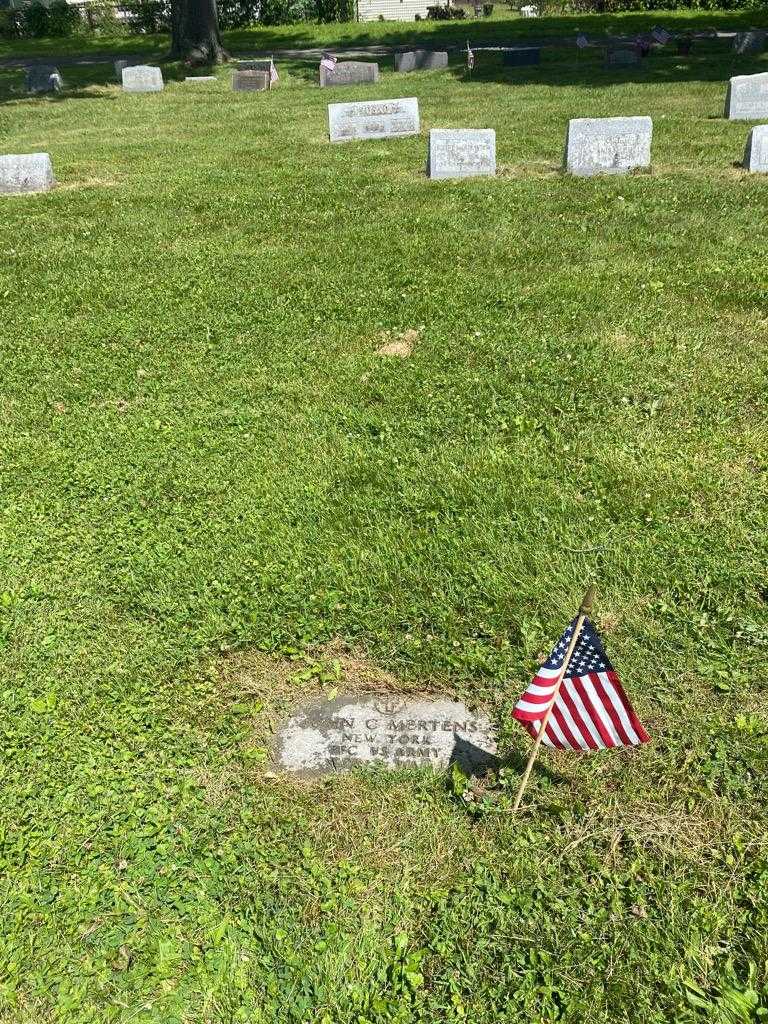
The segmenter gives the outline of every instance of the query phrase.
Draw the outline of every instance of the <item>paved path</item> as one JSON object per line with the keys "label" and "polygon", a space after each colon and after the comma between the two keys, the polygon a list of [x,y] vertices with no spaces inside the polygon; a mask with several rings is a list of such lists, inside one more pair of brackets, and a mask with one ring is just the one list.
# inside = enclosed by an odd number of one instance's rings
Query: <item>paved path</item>
{"label": "paved path", "polygon": [[[328,46],[319,48],[242,51],[231,54],[236,58],[273,56],[277,59],[318,60],[325,51],[347,57],[384,56],[413,47],[440,48],[455,52],[465,52],[465,44],[446,44],[436,40],[422,41],[409,45],[403,44],[393,46],[375,45],[362,47]],[[0,58],[0,67],[8,68],[52,64],[58,66],[72,66],[110,63],[119,59],[157,61],[158,57],[152,57],[145,54],[113,53],[93,53],[84,55]],[[568,36],[551,36],[536,38],[522,37],[517,39],[513,37],[504,45],[508,47],[523,46],[575,47],[575,32]],[[631,41],[635,36],[593,36],[590,41],[595,44],[609,43],[613,44]],[[736,35],[736,31],[722,31],[693,33],[694,38],[710,38],[729,39]],[[471,43],[473,50],[497,50],[505,47],[497,40]],[[468,34],[472,34],[468,25]]]}

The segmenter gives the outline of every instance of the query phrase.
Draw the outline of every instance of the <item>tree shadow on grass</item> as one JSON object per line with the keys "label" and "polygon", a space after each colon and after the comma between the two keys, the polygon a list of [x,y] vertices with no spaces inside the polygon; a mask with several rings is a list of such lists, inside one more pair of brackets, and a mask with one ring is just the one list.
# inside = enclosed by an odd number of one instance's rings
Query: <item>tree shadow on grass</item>
{"label": "tree shadow on grass", "polygon": [[[118,93],[113,91],[92,91],[109,86],[119,89],[121,83],[115,71],[114,62],[99,63],[65,68],[62,72],[65,87],[61,93],[31,94],[27,92],[25,84],[25,67],[0,69],[0,105],[23,100],[33,100],[55,104],[78,99],[100,99],[113,100],[117,98]],[[177,62],[165,64],[155,61],[146,61],[149,65],[161,67],[165,83],[184,81],[187,76],[187,69],[181,64]]]}

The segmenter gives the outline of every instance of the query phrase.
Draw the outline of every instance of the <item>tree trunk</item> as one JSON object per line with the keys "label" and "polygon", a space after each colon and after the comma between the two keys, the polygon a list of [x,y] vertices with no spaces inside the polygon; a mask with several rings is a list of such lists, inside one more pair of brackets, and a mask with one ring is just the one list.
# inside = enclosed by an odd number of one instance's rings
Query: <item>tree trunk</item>
{"label": "tree trunk", "polygon": [[170,59],[181,60],[193,65],[207,65],[225,62],[230,58],[224,49],[219,28],[217,6],[216,0],[171,0],[171,46]]}

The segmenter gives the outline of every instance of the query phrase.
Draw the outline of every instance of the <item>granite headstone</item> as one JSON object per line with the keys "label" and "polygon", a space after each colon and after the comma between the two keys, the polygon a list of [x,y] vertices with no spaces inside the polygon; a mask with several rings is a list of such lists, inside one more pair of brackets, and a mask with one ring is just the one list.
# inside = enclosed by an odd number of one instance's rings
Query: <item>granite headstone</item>
{"label": "granite headstone", "polygon": [[418,102],[417,98],[409,98],[378,100],[349,103],[328,104],[329,133],[331,142],[340,142],[358,139],[377,139],[403,137],[418,134],[420,129]]}
{"label": "granite headstone", "polygon": [[361,697],[347,696],[331,700],[315,699],[298,708],[275,734],[274,754],[278,767],[290,773],[308,774],[331,773],[367,764],[379,764],[391,769],[420,766],[442,769],[455,762],[468,774],[481,772],[497,763],[495,729],[486,714],[468,709],[464,704],[446,699],[422,697],[400,697],[376,694]]}
{"label": "granite headstone", "polygon": [[447,179],[480,176],[494,176],[496,172],[496,138],[494,129],[432,129],[429,134],[428,174],[432,179]]}
{"label": "granite headstone", "polygon": [[577,176],[590,176],[604,174],[622,174],[636,168],[648,167],[650,163],[652,132],[652,121],[650,117],[585,118],[569,120],[566,142],[566,168],[568,172]]}
{"label": "granite headstone", "polygon": [[378,82],[379,76],[379,67],[377,63],[354,61],[342,61],[336,63],[332,70],[325,67],[320,67],[320,87],[326,87],[352,85]]}
{"label": "granite headstone", "polygon": [[163,90],[164,84],[160,67],[141,65],[133,65],[122,69],[122,84],[124,91],[134,93],[158,92]]}
{"label": "granite headstone", "polygon": [[265,91],[270,89],[271,85],[269,72],[265,71],[249,70],[238,70],[233,71],[232,82],[233,91]]}
{"label": "granite headstone", "polygon": [[740,32],[735,35],[733,45],[733,50],[736,54],[743,55],[749,55],[763,53],[766,43],[766,32],[763,30],[750,30],[752,31]]}
{"label": "granite headstone", "polygon": [[731,120],[758,120],[768,117],[768,71],[752,75],[735,76],[730,79],[726,95],[725,110],[725,117]]}
{"label": "granite headstone", "polygon": [[62,77],[58,69],[53,66],[31,66],[26,71],[26,91],[33,94],[54,93],[62,91],[64,86]]}
{"label": "granite headstone", "polygon": [[448,52],[422,49],[401,52],[394,53],[394,71],[399,72],[410,72],[418,70],[432,70],[448,68]]}
{"label": "granite headstone", "polygon": [[768,124],[753,127],[749,133],[744,155],[743,165],[746,170],[755,173],[768,173]]}
{"label": "granite headstone", "polygon": [[515,47],[504,51],[502,59],[503,66],[512,67],[535,65],[540,64],[541,50],[539,47]]}
{"label": "granite headstone", "polygon": [[28,154],[0,156],[0,194],[14,194],[47,191],[55,184],[50,156],[46,153],[34,153]]}

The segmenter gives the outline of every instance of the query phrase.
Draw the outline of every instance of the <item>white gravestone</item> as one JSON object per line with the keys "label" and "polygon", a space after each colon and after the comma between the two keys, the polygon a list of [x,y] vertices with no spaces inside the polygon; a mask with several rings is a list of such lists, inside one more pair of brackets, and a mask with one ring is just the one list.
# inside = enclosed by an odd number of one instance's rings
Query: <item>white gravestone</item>
{"label": "white gravestone", "polygon": [[731,78],[727,90],[725,108],[725,117],[731,120],[757,120],[768,117],[768,71],[760,74],[736,76]]}
{"label": "white gravestone", "polygon": [[755,173],[768,173],[768,124],[753,127],[749,133],[745,150],[743,165],[746,170]]}
{"label": "white gravestone", "polygon": [[122,71],[122,83],[124,91],[138,93],[163,91],[164,85],[162,74],[160,67],[140,65],[126,67]]}
{"label": "white gravestone", "polygon": [[330,141],[339,142],[360,139],[377,139],[401,137],[418,134],[420,129],[418,102],[416,98],[395,99],[347,103],[329,104],[328,111]]}
{"label": "white gravestone", "polygon": [[630,117],[600,118],[582,118],[570,120],[566,140],[566,171],[577,176],[589,176],[605,174],[623,174],[636,168],[644,168],[650,165],[652,130],[651,117]]}
{"label": "white gravestone", "polygon": [[0,156],[0,194],[15,194],[46,191],[53,187],[55,181],[50,156],[46,152],[20,155],[6,155]]}
{"label": "white gravestone", "polygon": [[494,176],[496,172],[496,137],[494,129],[432,129],[429,135],[429,150],[428,169],[429,177],[435,179],[465,178],[475,176]]}
{"label": "white gravestone", "polygon": [[297,709],[275,735],[274,755],[280,769],[296,773],[329,773],[368,764],[380,764],[391,769],[420,766],[442,769],[454,761],[468,773],[477,772],[496,764],[496,732],[487,715],[450,700],[376,694],[362,697],[341,697],[330,700],[316,699]]}

